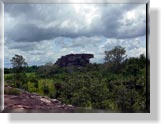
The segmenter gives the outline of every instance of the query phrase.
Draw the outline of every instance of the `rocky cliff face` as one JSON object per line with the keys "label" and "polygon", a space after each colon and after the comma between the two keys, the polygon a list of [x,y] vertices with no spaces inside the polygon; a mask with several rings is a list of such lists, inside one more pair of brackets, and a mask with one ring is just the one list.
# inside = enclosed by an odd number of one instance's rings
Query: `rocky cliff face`
{"label": "rocky cliff face", "polygon": [[90,58],[92,58],[95,56],[92,54],[68,54],[70,55],[63,56],[57,60],[56,64],[62,67],[71,66],[84,66],[88,64],[90,60]]}

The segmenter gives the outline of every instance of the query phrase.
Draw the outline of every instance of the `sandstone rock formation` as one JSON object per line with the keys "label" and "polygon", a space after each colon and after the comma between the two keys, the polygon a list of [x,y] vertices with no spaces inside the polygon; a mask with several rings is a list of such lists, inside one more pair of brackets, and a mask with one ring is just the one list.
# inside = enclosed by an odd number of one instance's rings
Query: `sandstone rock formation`
{"label": "sandstone rock formation", "polygon": [[[20,94],[17,95],[7,94],[4,95],[4,104],[5,108],[3,112],[47,112],[64,113],[72,112],[77,108],[71,105],[67,105],[60,102],[59,100],[55,99],[51,99],[45,96],[41,96],[37,94],[33,93],[31,93],[18,89],[16,89],[20,91]],[[9,87],[5,87],[5,88],[14,89],[14,88],[7,86]]]}
{"label": "sandstone rock formation", "polygon": [[63,56],[57,60],[56,64],[61,67],[72,66],[84,66],[88,64],[91,57],[92,58],[95,56],[92,54],[68,54],[70,55]]}

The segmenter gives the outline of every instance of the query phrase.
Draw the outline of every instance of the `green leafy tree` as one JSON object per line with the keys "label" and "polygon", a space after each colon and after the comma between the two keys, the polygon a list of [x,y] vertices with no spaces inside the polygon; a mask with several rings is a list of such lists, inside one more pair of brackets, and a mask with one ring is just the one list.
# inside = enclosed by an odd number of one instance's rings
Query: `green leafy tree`
{"label": "green leafy tree", "polygon": [[105,56],[106,54],[105,58],[105,62],[109,62],[112,63],[117,64],[117,65],[122,63],[126,58],[127,57],[125,53],[126,53],[126,52],[125,48],[124,48],[120,46],[116,46],[115,48],[109,51],[105,51]]}
{"label": "green leafy tree", "polygon": [[124,48],[120,46],[115,46],[112,50],[108,51],[105,51],[105,62],[112,65],[112,70],[114,70],[116,72],[120,71],[123,61],[126,59],[127,55],[125,54],[126,52],[125,48]]}
{"label": "green leafy tree", "polygon": [[25,88],[24,85],[26,84],[26,80],[25,67],[28,65],[25,61],[24,57],[20,55],[16,55],[10,60],[14,70],[14,76],[13,77],[15,86],[19,88]]}
{"label": "green leafy tree", "polygon": [[14,55],[16,56],[12,57],[11,61],[10,59],[12,65],[15,70],[15,72],[19,72],[17,73],[23,72],[24,68],[28,65],[27,64],[25,61],[24,57],[20,55]]}

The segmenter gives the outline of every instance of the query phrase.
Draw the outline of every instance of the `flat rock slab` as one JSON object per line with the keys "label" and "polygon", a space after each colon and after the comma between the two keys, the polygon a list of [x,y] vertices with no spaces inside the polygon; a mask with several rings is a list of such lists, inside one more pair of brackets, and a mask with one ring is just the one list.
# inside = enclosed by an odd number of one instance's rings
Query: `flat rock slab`
{"label": "flat rock slab", "polygon": [[[75,112],[73,111],[77,108],[71,105],[62,104],[59,100],[55,99],[51,99],[47,97],[43,96],[40,96],[36,94],[29,93],[25,91],[19,90],[22,92],[18,95],[9,95],[5,94],[4,97],[4,102],[5,108],[3,112],[47,112],[64,113],[62,112],[66,113]],[[10,87],[4,87],[7,88],[12,88]]]}

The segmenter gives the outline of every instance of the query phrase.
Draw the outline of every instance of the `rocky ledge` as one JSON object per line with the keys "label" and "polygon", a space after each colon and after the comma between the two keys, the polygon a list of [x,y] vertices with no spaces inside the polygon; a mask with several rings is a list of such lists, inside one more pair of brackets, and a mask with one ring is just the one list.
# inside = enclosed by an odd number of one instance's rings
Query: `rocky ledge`
{"label": "rocky ledge", "polygon": [[[3,112],[47,112],[64,113],[62,112],[66,113],[75,112],[73,111],[77,108],[71,105],[62,104],[59,100],[55,99],[51,99],[47,97],[38,95],[38,94],[31,93],[17,89],[18,90],[20,91],[19,94],[15,95],[10,94],[5,94],[4,97],[4,102],[5,108]],[[10,90],[16,88],[8,87],[10,86],[6,87],[5,88],[5,89]]]}
{"label": "rocky ledge", "polygon": [[68,54],[70,55],[63,56],[57,60],[56,64],[61,67],[72,66],[84,66],[88,64],[89,64],[90,60],[90,58],[92,58],[95,56],[92,54]]}

